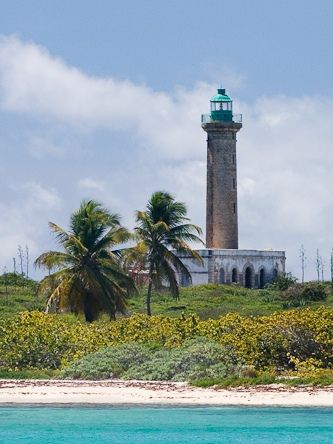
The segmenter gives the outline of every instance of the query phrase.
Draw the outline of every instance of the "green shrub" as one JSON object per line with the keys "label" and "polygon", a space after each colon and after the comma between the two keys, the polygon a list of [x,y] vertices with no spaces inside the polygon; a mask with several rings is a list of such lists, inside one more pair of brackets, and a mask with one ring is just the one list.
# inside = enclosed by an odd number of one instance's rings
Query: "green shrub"
{"label": "green shrub", "polygon": [[267,285],[266,288],[271,289],[273,289],[282,291],[286,290],[297,282],[297,278],[293,276],[289,273],[279,273],[272,283]]}
{"label": "green shrub", "polygon": [[105,379],[119,377],[123,375],[130,367],[136,363],[138,365],[147,361],[150,356],[150,350],[148,347],[141,344],[133,343],[128,343],[108,348],[104,348],[94,353],[85,356],[68,367],[63,370],[61,374],[61,378],[86,379]]}
{"label": "green shrub", "polygon": [[277,328],[277,336],[283,337],[284,341],[284,347],[281,347],[276,356],[275,366],[279,369],[294,369],[295,367],[294,361],[305,361],[311,358],[322,362],[324,366],[326,366],[325,361],[329,356],[329,354],[322,343],[318,341],[313,331],[308,330],[308,329],[298,325],[284,325]]}
{"label": "green shrub", "polygon": [[281,297],[286,303],[287,306],[301,306],[311,301],[323,301],[327,299],[328,293],[327,286],[321,283],[317,282],[308,282],[303,284],[295,283],[282,292]]}
{"label": "green shrub", "polygon": [[186,341],[180,348],[155,350],[140,344],[126,344],[101,350],[93,354],[86,356],[62,371],[61,376],[65,378],[92,379],[102,379],[120,376],[125,379],[160,380],[184,381],[207,377],[212,378],[217,377],[221,378],[235,373],[239,374],[242,368],[240,361],[234,354],[214,341],[209,341],[203,337],[195,340]]}
{"label": "green shrub", "polygon": [[181,381],[192,380],[205,377],[222,377],[240,371],[241,367],[239,358],[227,348],[220,345],[213,341],[209,341],[205,338],[196,338],[198,339],[185,341],[184,345],[175,349],[164,349],[155,353],[151,359],[140,365],[133,365],[123,376],[128,379],[166,380]]}
{"label": "green shrub", "polygon": [[310,301],[322,301],[326,300],[329,293],[327,286],[325,284],[317,282],[308,282],[304,284],[303,297],[305,300]]}
{"label": "green shrub", "polygon": [[[114,322],[104,321],[91,324],[79,322],[73,318],[36,312],[23,312],[18,315],[0,321],[0,370],[45,369],[61,369],[89,354],[97,352],[103,348],[111,348],[125,344],[134,343],[155,348],[156,353],[150,353],[156,360],[156,376],[152,374],[154,370],[147,360],[136,371],[158,380],[162,371],[170,378],[180,377],[185,378],[191,377],[191,371],[215,374],[229,373],[235,365],[243,364],[261,371],[275,367],[279,372],[288,369],[301,368],[302,362],[309,363],[316,368],[333,368],[333,308],[321,307],[315,310],[310,308],[286,311],[259,317],[244,317],[232,312],[217,319],[200,320],[195,316],[173,318],[158,316],[135,315],[128,318],[121,318]],[[131,365],[126,371],[122,366],[121,371],[134,373],[135,367]],[[189,370],[186,364],[194,359],[193,365]],[[172,371],[176,365],[178,377]],[[113,366],[113,373],[117,374],[117,368]],[[166,356],[171,364],[165,363]],[[214,361],[216,355],[219,359]]]}
{"label": "green shrub", "polygon": [[58,369],[75,360],[104,346],[114,344],[103,328],[97,324],[91,326],[77,321],[68,320],[68,316],[49,315],[38,311],[32,312],[22,312],[15,316],[0,320],[0,369],[10,369],[14,370],[35,368],[42,369]]}
{"label": "green shrub", "polygon": [[38,283],[35,281],[20,274],[9,272],[11,273],[3,273],[0,277],[0,285],[5,286],[27,287],[36,290]]}

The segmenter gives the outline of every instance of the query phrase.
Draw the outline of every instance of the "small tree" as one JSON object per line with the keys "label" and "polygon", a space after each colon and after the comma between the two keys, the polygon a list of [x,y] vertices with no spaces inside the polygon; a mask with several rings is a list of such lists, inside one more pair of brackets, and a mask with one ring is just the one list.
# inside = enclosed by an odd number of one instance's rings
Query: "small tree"
{"label": "small tree", "polygon": [[323,283],[324,281],[324,262],[322,257],[320,257],[320,263],[321,279]]}
{"label": "small tree", "polygon": [[319,250],[317,247],[316,254],[316,263],[317,279],[319,283],[320,280],[320,276],[321,264],[321,260],[319,254]]}
{"label": "small tree", "polygon": [[21,274],[22,278],[24,275],[24,270],[23,266],[24,256],[23,250],[21,245],[19,245],[18,248],[18,252],[19,262]]}
{"label": "small tree", "polygon": [[290,273],[279,273],[272,283],[267,285],[267,288],[275,290],[279,290],[282,291],[286,290],[297,282],[297,278],[291,275],[293,274]]}
{"label": "small tree", "polygon": [[301,245],[300,252],[301,265],[302,277],[302,283],[304,283],[305,273],[305,263],[307,258],[306,258],[305,254],[305,250],[303,245]]}
{"label": "small tree", "polygon": [[71,215],[70,231],[66,231],[54,223],[49,223],[50,228],[55,234],[58,241],[62,247],[62,251],[51,251],[44,253],[37,258],[35,264],[54,271],[42,280],[39,287],[39,293],[48,293],[48,307],[50,308],[54,306],[59,309],[67,309],[75,313],[83,312],[87,322],[93,322],[101,312],[107,312],[113,320],[117,311],[124,312],[127,298],[131,292],[135,292],[135,286],[133,281],[123,269],[120,260],[120,252],[116,247],[129,239],[130,235],[128,231],[120,225],[119,216],[111,213],[95,201],[82,201],[80,208]]}
{"label": "small tree", "polygon": [[26,245],[25,249],[25,253],[26,269],[26,278],[29,279],[29,250],[28,245]]}
{"label": "small tree", "polygon": [[176,273],[183,275],[191,283],[191,274],[177,253],[184,253],[189,257],[199,264],[203,263],[201,256],[191,248],[188,242],[202,242],[198,235],[201,235],[201,230],[198,226],[188,223],[189,219],[186,216],[187,210],[185,204],[175,200],[173,196],[168,193],[159,191],[153,194],[148,203],[145,211],[137,211],[136,216],[137,225],[134,229],[139,240],[136,248],[147,252],[146,257],[146,261],[148,268],[148,286],[146,304],[147,314],[151,316],[151,304],[152,288],[161,288],[164,281],[168,284],[170,292],[175,298],[179,298],[179,288]]}

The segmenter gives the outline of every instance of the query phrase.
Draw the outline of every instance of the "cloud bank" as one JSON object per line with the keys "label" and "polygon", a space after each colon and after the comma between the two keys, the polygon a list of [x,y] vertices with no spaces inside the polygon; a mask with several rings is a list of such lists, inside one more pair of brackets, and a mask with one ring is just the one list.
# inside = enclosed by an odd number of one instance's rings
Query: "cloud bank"
{"label": "cloud bank", "polygon": [[[157,189],[168,190],[187,203],[192,220],[204,228],[205,216],[205,198],[206,148],[205,135],[200,126],[200,114],[208,111],[210,98],[217,86],[202,81],[190,90],[179,87],[170,92],[154,91],[146,86],[115,78],[98,78],[89,76],[48,53],[45,48],[13,37],[2,37],[0,41],[0,114],[5,124],[0,148],[4,156],[4,163],[0,168],[1,178],[0,207],[4,216],[0,222],[0,265],[9,267],[18,244],[29,245],[34,255],[53,245],[47,229],[47,221],[52,220],[66,225],[69,214],[84,196],[98,199],[123,216],[124,223],[132,227],[134,210],[143,208],[149,195]],[[333,99],[310,94],[305,97],[257,97],[251,103],[234,101],[235,111],[243,113],[243,128],[238,136],[238,167],[240,247],[286,249],[288,269],[299,275],[299,248],[302,243],[307,251],[307,278],[315,278],[314,251],[319,248],[325,263],[325,275],[329,277],[329,252],[333,245],[331,230],[333,211],[332,178]],[[234,81],[225,78],[226,87]]]}

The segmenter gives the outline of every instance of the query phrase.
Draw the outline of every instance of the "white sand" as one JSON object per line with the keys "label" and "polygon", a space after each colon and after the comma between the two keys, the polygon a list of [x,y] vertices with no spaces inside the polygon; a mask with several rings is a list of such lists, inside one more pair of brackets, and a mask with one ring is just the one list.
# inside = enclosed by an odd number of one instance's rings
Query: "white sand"
{"label": "white sand", "polygon": [[333,407],[333,386],[322,388],[312,388],[308,387],[296,388],[288,388],[281,385],[259,386],[251,388],[241,388],[224,390],[194,388],[185,383],[156,382],[111,380],[97,381],[21,380],[0,380],[0,404],[99,404],[122,405],[179,405],[200,406],[209,405],[224,406],[228,405],[251,406],[320,406]]}

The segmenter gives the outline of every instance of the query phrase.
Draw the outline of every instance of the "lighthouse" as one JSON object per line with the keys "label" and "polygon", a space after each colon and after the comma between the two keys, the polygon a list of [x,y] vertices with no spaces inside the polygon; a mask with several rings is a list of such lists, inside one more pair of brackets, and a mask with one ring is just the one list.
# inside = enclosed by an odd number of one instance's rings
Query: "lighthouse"
{"label": "lighthouse", "polygon": [[233,113],[233,103],[225,89],[219,88],[216,93],[210,100],[210,113],[201,115],[201,126],[207,134],[207,174],[206,217],[206,249],[196,250],[203,260],[202,268],[189,256],[185,253],[178,253],[191,275],[191,281],[181,274],[177,277],[181,285],[214,283],[225,284],[238,284],[248,288],[262,288],[268,283],[273,281],[279,273],[285,273],[285,251],[269,249],[239,249],[238,242],[238,215],[237,192],[237,154],[236,150],[237,134],[242,127],[242,115]]}
{"label": "lighthouse", "polygon": [[206,248],[229,249],[238,249],[238,223],[237,200],[237,155],[236,151],[237,133],[242,127],[242,120],[241,115],[234,115],[233,112],[232,100],[226,93],[225,89],[219,88],[214,96],[210,100],[210,113],[202,115],[201,121],[203,130],[207,132],[207,183],[206,206]]}

